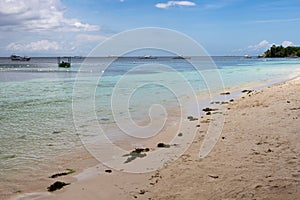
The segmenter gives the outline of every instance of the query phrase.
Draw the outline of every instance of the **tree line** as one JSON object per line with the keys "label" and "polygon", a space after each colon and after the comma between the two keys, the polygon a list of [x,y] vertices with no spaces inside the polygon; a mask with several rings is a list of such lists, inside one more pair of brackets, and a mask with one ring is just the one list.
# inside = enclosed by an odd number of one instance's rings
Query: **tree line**
{"label": "tree line", "polygon": [[273,45],[271,48],[264,53],[264,57],[300,57],[300,47],[290,46],[286,47]]}

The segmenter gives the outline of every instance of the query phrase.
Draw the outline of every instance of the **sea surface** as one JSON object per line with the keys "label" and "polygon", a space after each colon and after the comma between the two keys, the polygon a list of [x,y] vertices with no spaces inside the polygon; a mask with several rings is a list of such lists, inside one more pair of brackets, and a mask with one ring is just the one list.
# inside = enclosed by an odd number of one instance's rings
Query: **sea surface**
{"label": "sea surface", "polygon": [[[73,58],[71,69],[58,68],[56,58],[33,58],[29,62],[12,61],[8,58],[0,58],[0,189],[4,184],[8,187],[13,186],[17,190],[17,184],[20,179],[30,175],[46,166],[57,157],[72,152],[74,148],[81,146],[78,129],[96,122],[101,125],[104,131],[114,140],[122,140],[122,130],[134,131],[135,127],[126,127],[129,123],[140,127],[149,124],[152,119],[165,120],[168,126],[177,117],[181,117],[181,107],[193,96],[206,98],[221,91],[229,91],[250,88],[254,85],[270,85],[299,75],[300,65],[300,59],[293,58],[255,58],[247,59],[243,57],[214,57],[210,58],[194,57],[183,59],[168,57],[143,58],[137,57],[115,58]],[[97,128],[84,134],[97,134]],[[180,109],[176,113],[176,108]]]}

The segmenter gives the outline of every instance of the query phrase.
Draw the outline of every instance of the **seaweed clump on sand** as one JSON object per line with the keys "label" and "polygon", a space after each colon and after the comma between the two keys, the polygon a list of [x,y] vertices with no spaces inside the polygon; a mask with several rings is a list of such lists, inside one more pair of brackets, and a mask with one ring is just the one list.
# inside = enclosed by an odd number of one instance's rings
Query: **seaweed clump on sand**
{"label": "seaweed clump on sand", "polygon": [[221,95],[230,95],[230,92],[223,92],[221,93],[219,94]]}
{"label": "seaweed clump on sand", "polygon": [[136,148],[136,149],[132,151],[128,154],[122,155],[125,157],[129,156],[128,157],[127,160],[123,163],[128,163],[136,159],[137,158],[142,158],[146,156],[146,155],[147,154],[142,152],[147,152],[151,150],[148,148]]}
{"label": "seaweed clump on sand", "polygon": [[219,109],[211,108],[207,108],[209,107],[202,109],[206,114],[207,115],[211,115],[213,110],[214,111],[218,110]]}
{"label": "seaweed clump on sand", "polygon": [[157,145],[158,148],[170,148],[170,145],[169,144],[159,143]]}
{"label": "seaweed clump on sand", "polygon": [[191,121],[195,121],[199,119],[192,116],[188,116],[187,119]]}
{"label": "seaweed clump on sand", "polygon": [[240,92],[249,94],[254,91],[252,90],[247,90],[247,89]]}
{"label": "seaweed clump on sand", "polygon": [[209,112],[218,110],[219,109],[210,108],[206,107],[208,108],[201,109],[205,112]]}
{"label": "seaweed clump on sand", "polygon": [[67,172],[58,173],[54,174],[48,178],[56,178],[60,176],[63,176],[71,174],[75,172],[75,170],[71,169],[67,169],[66,168]]}
{"label": "seaweed clump on sand", "polygon": [[71,184],[69,183],[62,182],[60,181],[56,181],[56,182],[52,184],[52,185],[47,188],[48,191],[51,192],[58,190],[64,187],[65,186]]}

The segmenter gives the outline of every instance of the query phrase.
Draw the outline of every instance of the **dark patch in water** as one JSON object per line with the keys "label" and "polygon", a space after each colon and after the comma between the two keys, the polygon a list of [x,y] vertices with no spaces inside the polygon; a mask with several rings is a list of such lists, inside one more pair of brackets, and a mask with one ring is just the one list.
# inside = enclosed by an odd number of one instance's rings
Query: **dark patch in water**
{"label": "dark patch in water", "polygon": [[52,134],[58,134],[62,132],[63,131],[53,131]]}
{"label": "dark patch in water", "polygon": [[137,158],[142,158],[146,156],[146,153],[141,153],[143,152],[147,152],[151,150],[148,148],[136,148],[136,149],[132,151],[128,154],[123,155],[124,157],[128,156],[127,160],[123,163],[128,163],[136,159]]}

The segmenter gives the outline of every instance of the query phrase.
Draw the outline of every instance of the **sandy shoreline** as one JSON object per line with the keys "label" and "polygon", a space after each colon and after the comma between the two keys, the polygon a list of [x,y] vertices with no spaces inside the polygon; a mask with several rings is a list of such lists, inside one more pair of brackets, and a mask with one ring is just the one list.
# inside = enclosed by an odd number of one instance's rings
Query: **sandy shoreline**
{"label": "sandy shoreline", "polygon": [[[196,144],[191,147],[185,156],[168,168],[161,171],[162,180],[149,191],[153,199],[297,199],[300,195],[300,163],[299,159],[300,155],[300,137],[299,133],[300,127],[300,101],[299,97],[300,91],[300,79],[299,79],[260,90],[235,101],[227,107],[231,109],[226,113],[226,120],[221,137],[214,149],[209,156],[201,160],[197,159],[197,154],[200,144]],[[199,137],[196,143],[200,143],[204,140]]]}
{"label": "sandy shoreline", "polygon": [[[300,127],[299,123],[300,117],[300,78],[284,83],[246,94],[227,105],[227,111],[222,113],[225,117],[225,123],[220,137],[213,149],[208,156],[202,159],[199,158],[199,151],[207,132],[209,119],[219,114],[208,115],[196,121],[187,121],[183,122],[189,127],[184,127],[183,134],[196,130],[196,136],[189,148],[181,157],[174,162],[169,162],[160,170],[147,173],[126,173],[113,170],[112,173],[105,173],[106,167],[97,163],[88,153],[78,166],[78,170],[83,164],[90,167],[80,174],[71,175],[55,179],[72,183],[61,190],[51,193],[41,190],[35,193],[21,194],[14,199],[146,199],[251,199],[296,199],[300,194],[300,137],[299,133]],[[153,151],[158,148],[152,145]],[[218,106],[213,103],[210,107]],[[175,131],[170,128],[167,132]],[[165,141],[163,137],[158,140]],[[49,183],[56,180],[48,180]],[[200,124],[200,128],[195,126]]]}

